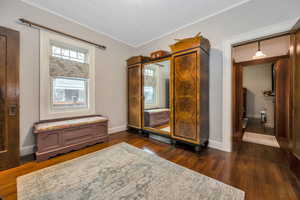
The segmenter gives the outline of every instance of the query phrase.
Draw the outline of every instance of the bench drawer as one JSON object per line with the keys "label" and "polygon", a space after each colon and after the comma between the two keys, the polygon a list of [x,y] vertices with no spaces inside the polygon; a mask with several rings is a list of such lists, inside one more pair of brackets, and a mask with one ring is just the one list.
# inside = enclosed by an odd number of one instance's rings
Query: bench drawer
{"label": "bench drawer", "polygon": [[63,133],[63,144],[66,145],[76,144],[84,142],[90,140],[94,138],[105,136],[107,135],[107,130],[106,132],[107,126],[103,125],[91,125],[93,126],[85,127],[79,127],[66,130]]}
{"label": "bench drawer", "polygon": [[37,137],[37,143],[38,151],[48,151],[60,147],[61,142],[60,139],[60,132],[58,131],[54,131],[56,132],[52,132],[41,134]]}

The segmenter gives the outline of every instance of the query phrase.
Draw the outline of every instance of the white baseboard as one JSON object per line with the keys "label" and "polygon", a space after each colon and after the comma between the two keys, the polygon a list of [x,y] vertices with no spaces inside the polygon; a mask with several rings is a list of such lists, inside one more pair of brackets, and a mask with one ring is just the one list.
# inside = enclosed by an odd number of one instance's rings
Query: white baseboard
{"label": "white baseboard", "polygon": [[224,146],[222,142],[214,140],[209,140],[209,144],[208,147],[211,148],[223,151],[227,151],[224,149]]}
{"label": "white baseboard", "polygon": [[30,146],[21,147],[20,154],[22,156],[24,156],[29,155],[34,153],[34,149],[35,145],[28,145]]}
{"label": "white baseboard", "polygon": [[108,129],[108,133],[110,134],[118,132],[125,131],[127,130],[127,125],[121,125],[123,126],[113,127],[112,127]]}

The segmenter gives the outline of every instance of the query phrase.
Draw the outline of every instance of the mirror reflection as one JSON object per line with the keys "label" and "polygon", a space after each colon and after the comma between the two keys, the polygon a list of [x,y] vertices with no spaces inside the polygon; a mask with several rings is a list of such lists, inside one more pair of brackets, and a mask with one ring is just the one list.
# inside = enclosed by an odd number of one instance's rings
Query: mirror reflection
{"label": "mirror reflection", "polygon": [[160,130],[160,132],[164,132],[169,133],[170,131],[170,97],[169,93],[170,71],[170,60],[167,60],[158,62],[144,65],[144,72],[143,70],[144,76],[144,128],[150,128]]}

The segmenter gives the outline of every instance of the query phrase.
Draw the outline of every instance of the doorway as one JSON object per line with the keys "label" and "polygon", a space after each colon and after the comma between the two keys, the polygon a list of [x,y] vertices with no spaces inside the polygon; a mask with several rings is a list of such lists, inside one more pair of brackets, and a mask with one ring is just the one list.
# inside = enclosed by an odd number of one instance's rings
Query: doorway
{"label": "doorway", "polygon": [[0,26],[0,170],[3,170],[14,167],[19,165],[19,32],[9,29]]}
{"label": "doorway", "polygon": [[243,70],[242,75],[243,98],[241,103],[243,104],[243,131],[247,133],[254,133],[266,135],[275,135],[275,125],[274,121],[275,117],[275,80],[274,82],[275,72],[274,63],[264,63],[257,65],[252,65],[244,66],[242,70]]}
{"label": "doorway", "polygon": [[290,106],[291,68],[289,64],[289,55],[280,56],[236,63],[235,62],[233,68],[234,88],[233,93],[234,103],[233,110],[234,117],[233,121],[234,133],[234,137],[243,141],[276,147],[279,147],[288,142]]}

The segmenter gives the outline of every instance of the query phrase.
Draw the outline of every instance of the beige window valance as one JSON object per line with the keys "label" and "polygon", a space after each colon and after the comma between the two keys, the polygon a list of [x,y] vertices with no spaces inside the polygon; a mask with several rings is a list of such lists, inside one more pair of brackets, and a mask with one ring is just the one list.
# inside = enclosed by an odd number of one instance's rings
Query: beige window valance
{"label": "beige window valance", "polygon": [[89,77],[89,64],[85,63],[82,63],[57,57],[51,56],[50,57],[50,69],[49,67],[51,77],[59,77],[78,78],[83,78],[88,79]]}

